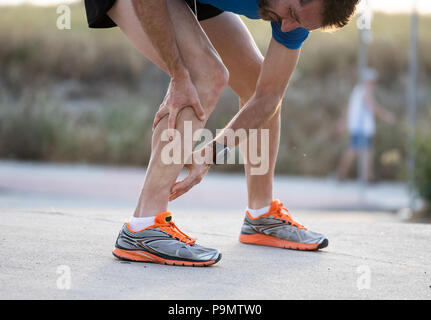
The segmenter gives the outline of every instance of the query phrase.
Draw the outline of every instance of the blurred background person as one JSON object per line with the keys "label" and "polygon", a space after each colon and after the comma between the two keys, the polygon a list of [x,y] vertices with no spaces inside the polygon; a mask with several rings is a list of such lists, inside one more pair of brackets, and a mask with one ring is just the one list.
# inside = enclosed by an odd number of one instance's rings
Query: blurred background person
{"label": "blurred background person", "polygon": [[347,150],[343,154],[337,170],[337,175],[339,180],[346,180],[352,165],[362,152],[364,152],[364,156],[367,162],[366,169],[366,179],[370,182],[375,180],[374,168],[373,140],[376,130],[375,117],[389,124],[394,125],[396,121],[394,114],[386,110],[377,103],[374,93],[378,76],[377,72],[372,69],[366,69],[361,76],[361,79],[352,92],[349,103],[347,113],[347,117],[343,122],[345,128],[346,123],[350,140],[350,144]]}

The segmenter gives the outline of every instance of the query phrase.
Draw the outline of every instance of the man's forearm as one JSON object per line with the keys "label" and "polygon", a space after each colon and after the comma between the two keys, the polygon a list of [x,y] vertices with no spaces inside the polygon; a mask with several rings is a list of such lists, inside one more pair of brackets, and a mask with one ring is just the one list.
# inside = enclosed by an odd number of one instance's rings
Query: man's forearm
{"label": "man's forearm", "polygon": [[[299,60],[300,50],[292,50],[288,49],[273,39],[272,39],[264,61],[254,95],[229,123],[225,129],[216,137],[215,141],[224,145],[232,139],[224,139],[227,128],[235,131],[242,129],[246,129],[246,137],[249,138],[249,129],[259,129],[276,113],[279,107],[283,96],[286,90],[291,76]],[[226,145],[231,149],[235,147],[241,142],[240,138],[236,138],[234,145]],[[236,135],[239,137],[244,135]]]}
{"label": "man's forearm", "polygon": [[235,140],[233,145],[227,145],[228,141],[231,144],[230,139],[225,138],[227,130],[231,130],[235,131],[241,129],[245,129],[248,137],[249,133],[249,129],[259,129],[277,112],[283,95],[281,94],[255,94],[239,112],[235,116],[223,130],[215,139],[216,143],[225,144],[231,149],[235,148],[241,142],[240,139],[241,135],[238,135]]}
{"label": "man's forearm", "polygon": [[169,73],[171,77],[182,76],[186,74],[187,70],[184,65],[178,49],[172,22],[169,13],[166,0],[133,0],[133,5],[137,16],[140,21],[143,28],[149,37],[154,47],[157,51],[166,65]]}

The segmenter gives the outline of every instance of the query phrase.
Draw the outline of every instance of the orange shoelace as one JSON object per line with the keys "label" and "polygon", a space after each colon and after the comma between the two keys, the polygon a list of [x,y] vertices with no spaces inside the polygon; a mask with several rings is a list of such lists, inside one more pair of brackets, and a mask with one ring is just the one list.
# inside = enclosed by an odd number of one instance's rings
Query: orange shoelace
{"label": "orange shoelace", "polygon": [[269,212],[263,215],[262,217],[267,217],[271,216],[275,218],[289,223],[293,226],[297,227],[298,229],[302,229],[307,230],[307,228],[294,220],[293,219],[289,213],[288,209],[286,209],[283,205],[283,203],[278,200],[274,200],[272,204],[271,205]]}
{"label": "orange shoelace", "polygon": [[149,227],[149,229],[158,228],[163,231],[180,241],[183,242],[188,245],[193,245],[196,241],[197,240],[188,236],[184,233],[171,221],[167,223],[157,223]]}

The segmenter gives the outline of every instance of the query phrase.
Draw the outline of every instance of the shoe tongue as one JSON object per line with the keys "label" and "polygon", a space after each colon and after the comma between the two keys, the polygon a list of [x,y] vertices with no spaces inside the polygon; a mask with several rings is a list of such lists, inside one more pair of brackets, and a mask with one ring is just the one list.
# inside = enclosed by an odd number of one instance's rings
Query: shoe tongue
{"label": "shoe tongue", "polygon": [[277,210],[280,204],[280,201],[279,200],[275,200],[271,203],[270,208],[270,212],[275,211]]}
{"label": "shoe tongue", "polygon": [[172,216],[171,212],[162,212],[158,214],[157,214],[155,218],[155,223],[158,224],[164,224],[168,223],[172,221]]}

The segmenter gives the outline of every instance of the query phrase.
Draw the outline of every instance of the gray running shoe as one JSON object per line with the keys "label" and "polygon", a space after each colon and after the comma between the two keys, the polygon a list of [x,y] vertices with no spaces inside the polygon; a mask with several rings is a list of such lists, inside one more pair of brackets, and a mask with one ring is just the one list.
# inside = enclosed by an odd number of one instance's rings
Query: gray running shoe
{"label": "gray running shoe", "polygon": [[308,230],[304,226],[293,220],[288,211],[279,200],[274,200],[271,204],[269,212],[256,218],[251,217],[247,211],[246,214],[239,239],[241,243],[269,246],[299,250],[316,250],[324,248],[328,246],[328,241],[325,236]]}
{"label": "gray running shoe", "polygon": [[178,229],[172,221],[172,217],[170,212],[164,212],[158,214],[155,219],[155,224],[137,232],[132,231],[129,227],[128,222],[124,224],[119,234],[112,254],[119,259],[132,261],[149,262],[171,265],[182,266],[208,266],[216,263],[221,259],[221,255],[218,250],[203,247],[195,243],[195,239],[189,237]]}

